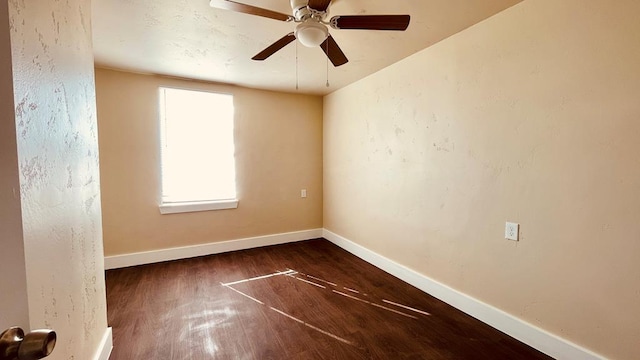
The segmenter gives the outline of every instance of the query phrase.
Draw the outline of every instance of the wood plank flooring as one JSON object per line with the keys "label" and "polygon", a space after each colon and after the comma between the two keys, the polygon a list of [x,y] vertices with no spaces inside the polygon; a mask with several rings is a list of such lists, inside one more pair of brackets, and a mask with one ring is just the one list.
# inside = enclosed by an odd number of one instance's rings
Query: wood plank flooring
{"label": "wood plank flooring", "polygon": [[267,359],[549,359],[545,355],[482,323],[365,262],[323,239],[308,241],[157,264],[107,271],[108,324],[113,327],[114,347],[110,360]]}

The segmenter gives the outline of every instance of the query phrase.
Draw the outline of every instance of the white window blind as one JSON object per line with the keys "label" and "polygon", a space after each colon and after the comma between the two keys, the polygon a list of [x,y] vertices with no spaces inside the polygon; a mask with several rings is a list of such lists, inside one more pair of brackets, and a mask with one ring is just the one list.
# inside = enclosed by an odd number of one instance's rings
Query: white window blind
{"label": "white window blind", "polygon": [[212,202],[236,199],[234,145],[234,114],[233,99],[232,95],[170,88],[160,88],[161,156],[162,204],[193,202]]}

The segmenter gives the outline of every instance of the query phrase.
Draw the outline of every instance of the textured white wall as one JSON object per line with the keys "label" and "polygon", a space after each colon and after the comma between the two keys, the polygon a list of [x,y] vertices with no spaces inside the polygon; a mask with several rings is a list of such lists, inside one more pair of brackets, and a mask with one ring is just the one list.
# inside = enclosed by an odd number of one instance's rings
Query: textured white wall
{"label": "textured white wall", "polygon": [[[637,310],[640,303],[640,79],[640,3],[636,0],[528,0],[355,84],[325,97],[324,162],[324,227],[378,253],[526,321],[601,354],[616,359],[640,359],[640,315]],[[506,220],[521,223],[521,241],[517,243],[503,239]]]}
{"label": "textured white wall", "polygon": [[0,328],[0,332],[11,326],[17,326],[28,327],[28,314],[25,263],[19,185],[19,175],[18,171],[14,105],[13,98],[13,81],[11,61],[11,51],[9,31],[8,3],[1,0],[0,5],[0,275]]}
{"label": "textured white wall", "polygon": [[51,1],[13,0],[9,2],[18,152],[29,302],[30,327],[49,327],[58,331],[58,343],[51,359],[73,359],[84,360],[92,358],[107,328],[103,257],[95,95],[91,33],[91,11],[90,0],[55,0]]}

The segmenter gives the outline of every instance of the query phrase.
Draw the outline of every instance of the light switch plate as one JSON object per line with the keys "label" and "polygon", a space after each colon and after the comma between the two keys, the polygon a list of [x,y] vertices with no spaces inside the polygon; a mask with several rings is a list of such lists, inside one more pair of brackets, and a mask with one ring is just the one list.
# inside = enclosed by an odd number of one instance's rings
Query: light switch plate
{"label": "light switch plate", "polygon": [[506,222],[505,231],[505,238],[509,240],[519,241],[519,225],[518,223]]}

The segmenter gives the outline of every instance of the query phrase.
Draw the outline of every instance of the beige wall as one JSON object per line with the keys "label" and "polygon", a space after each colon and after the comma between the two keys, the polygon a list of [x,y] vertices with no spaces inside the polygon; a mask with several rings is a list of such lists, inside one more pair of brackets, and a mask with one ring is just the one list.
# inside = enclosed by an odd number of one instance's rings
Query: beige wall
{"label": "beige wall", "polygon": [[32,328],[50,327],[58,332],[58,340],[55,351],[48,359],[92,359],[107,329],[102,240],[99,172],[90,10],[90,0],[40,1],[13,0],[9,2],[11,44],[13,61],[14,93],[21,203],[30,324]]}
{"label": "beige wall", "polygon": [[[229,86],[127,73],[103,69],[96,69],[103,207],[105,255],[114,255],[207,243],[318,228],[322,228],[322,101],[320,97],[284,94]],[[237,187],[239,203],[238,209],[166,215],[160,215],[158,208],[160,194],[158,116],[158,90],[159,86],[166,86],[232,93],[234,97]],[[309,190],[305,200],[299,196],[302,188]]]}
{"label": "beige wall", "polygon": [[9,29],[8,3],[3,0],[0,4],[0,250],[0,274],[11,274],[11,276],[0,276],[0,328],[0,332],[11,326],[21,326],[27,328],[29,324],[24,250],[18,168],[15,123],[15,115],[13,97],[13,81],[11,57],[11,47]]}
{"label": "beige wall", "polygon": [[[640,302],[640,122],[640,1],[529,0],[357,83],[327,96],[324,103],[324,227],[391,259],[553,333],[606,356],[619,359],[640,359],[640,316],[637,309]],[[517,243],[503,239],[506,220],[521,223],[521,241]]]}

